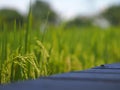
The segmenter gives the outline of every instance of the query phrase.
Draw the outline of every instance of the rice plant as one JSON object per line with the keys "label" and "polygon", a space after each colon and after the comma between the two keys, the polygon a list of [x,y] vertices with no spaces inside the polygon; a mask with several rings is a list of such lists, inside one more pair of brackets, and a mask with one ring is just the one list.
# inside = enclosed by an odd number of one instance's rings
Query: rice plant
{"label": "rice plant", "polygon": [[43,33],[39,30],[31,30],[31,15],[29,18],[28,24],[26,28],[23,27],[22,30],[17,30],[16,23],[15,21],[13,26],[15,30],[11,31],[8,31],[7,24],[3,24],[3,28],[0,31],[0,83],[8,83],[23,80],[29,79],[33,79],[37,78],[41,76],[45,76],[60,73],[79,70],[87,69],[98,65],[103,64],[119,62],[120,60],[120,42],[119,38],[120,34],[120,30],[117,29],[119,28],[111,28],[107,30],[102,30],[99,28],[94,27],[78,28],[72,28],[68,30],[63,30],[62,26],[56,27],[49,27],[47,31]]}

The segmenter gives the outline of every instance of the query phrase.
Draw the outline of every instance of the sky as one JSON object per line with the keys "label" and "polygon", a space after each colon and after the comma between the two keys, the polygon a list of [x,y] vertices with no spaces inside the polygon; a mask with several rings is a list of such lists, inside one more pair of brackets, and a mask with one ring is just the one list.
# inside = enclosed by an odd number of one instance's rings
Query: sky
{"label": "sky", "polygon": [[[110,6],[110,5],[119,4],[120,4],[120,0],[44,0],[42,1],[47,1],[56,12],[63,18],[67,19],[80,15],[94,15],[104,10]],[[24,14],[25,13],[28,11],[29,3],[30,0],[0,0],[0,9],[3,8],[7,7],[15,9]],[[33,2],[36,0],[32,0]]]}

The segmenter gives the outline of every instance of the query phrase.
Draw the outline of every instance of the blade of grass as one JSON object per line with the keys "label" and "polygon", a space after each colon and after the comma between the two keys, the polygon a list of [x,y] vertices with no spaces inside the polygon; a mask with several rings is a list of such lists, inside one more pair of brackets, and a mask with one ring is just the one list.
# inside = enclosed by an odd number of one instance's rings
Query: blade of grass
{"label": "blade of grass", "polygon": [[43,31],[42,40],[41,39],[42,44],[45,38],[45,35],[47,31],[46,26],[47,28],[48,22],[48,20],[50,12],[48,12],[47,17],[45,22],[44,27],[42,31]]}
{"label": "blade of grass", "polygon": [[27,53],[30,46],[30,44],[28,47],[29,41],[29,36],[32,24],[32,15],[31,11],[32,13],[31,4],[31,0],[30,3],[30,10],[28,16],[27,22],[27,26],[25,34],[25,55]]}

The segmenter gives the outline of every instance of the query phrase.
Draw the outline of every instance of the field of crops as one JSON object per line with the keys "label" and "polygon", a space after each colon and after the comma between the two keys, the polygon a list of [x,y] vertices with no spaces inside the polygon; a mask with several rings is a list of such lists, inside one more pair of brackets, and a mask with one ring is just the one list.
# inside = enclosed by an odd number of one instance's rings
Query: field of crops
{"label": "field of crops", "polygon": [[120,30],[117,28],[110,28],[105,30],[95,27],[77,28],[65,29],[62,27],[50,27],[45,29],[45,31],[37,30],[33,30],[28,27],[27,29],[17,30],[15,24],[14,26],[14,30],[10,31],[9,30],[5,25],[3,29],[4,30],[0,30],[0,83],[7,83],[22,80],[29,79],[33,79],[37,78],[41,76],[45,76],[53,74],[66,72],[78,70],[81,70],[93,67],[97,65],[108,63],[120,62],[120,39],[119,41],[120,34]]}

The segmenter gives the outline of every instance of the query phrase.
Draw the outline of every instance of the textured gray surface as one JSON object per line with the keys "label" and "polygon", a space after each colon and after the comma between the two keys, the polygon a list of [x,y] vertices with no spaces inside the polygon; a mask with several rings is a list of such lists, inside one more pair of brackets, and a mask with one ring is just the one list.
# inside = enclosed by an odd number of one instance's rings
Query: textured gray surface
{"label": "textured gray surface", "polygon": [[103,64],[102,66],[87,70],[83,71],[72,72],[63,74],[55,75],[47,77],[36,79],[38,80],[28,80],[23,82],[19,82],[6,85],[2,85],[0,86],[0,90],[68,90],[66,89],[71,90],[120,90],[120,64],[108,64],[110,65],[105,65],[103,69]]}
{"label": "textured gray surface", "polygon": [[31,81],[27,81],[23,83],[21,83],[11,84],[6,86],[2,86],[1,85],[0,90],[68,90],[66,89],[71,90],[120,90],[120,83],[103,82],[97,81],[99,82],[93,81],[84,81],[76,80],[78,81],[74,80],[57,80],[43,79],[39,79],[37,80]]}

